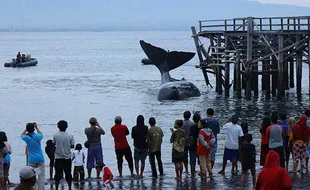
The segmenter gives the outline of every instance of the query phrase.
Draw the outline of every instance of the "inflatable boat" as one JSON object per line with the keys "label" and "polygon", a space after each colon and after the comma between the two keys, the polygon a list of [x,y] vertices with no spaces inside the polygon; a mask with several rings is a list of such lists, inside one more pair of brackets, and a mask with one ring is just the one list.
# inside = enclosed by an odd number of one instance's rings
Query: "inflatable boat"
{"label": "inflatable boat", "polygon": [[23,62],[16,62],[14,61],[13,63],[13,61],[9,63],[5,63],[4,66],[5,67],[14,67],[12,68],[19,67],[23,67],[36,66],[38,62],[36,58],[31,58],[30,60]]}

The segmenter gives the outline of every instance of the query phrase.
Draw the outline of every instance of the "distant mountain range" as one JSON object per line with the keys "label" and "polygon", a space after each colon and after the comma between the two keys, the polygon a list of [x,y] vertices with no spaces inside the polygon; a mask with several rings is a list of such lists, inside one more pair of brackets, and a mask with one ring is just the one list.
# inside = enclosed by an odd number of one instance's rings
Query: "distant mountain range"
{"label": "distant mountain range", "polygon": [[33,0],[21,1],[23,0],[11,0],[9,1],[1,1],[0,12],[0,29],[7,31],[63,31],[74,30],[78,31],[82,30],[99,31],[130,30],[189,30],[190,26],[198,24],[198,20],[242,17],[253,16],[257,17],[268,16],[301,16],[310,15],[310,8],[284,5],[264,4],[255,1],[241,0],[168,0],[94,0],[90,1],[80,0],[55,0],[51,1]]}

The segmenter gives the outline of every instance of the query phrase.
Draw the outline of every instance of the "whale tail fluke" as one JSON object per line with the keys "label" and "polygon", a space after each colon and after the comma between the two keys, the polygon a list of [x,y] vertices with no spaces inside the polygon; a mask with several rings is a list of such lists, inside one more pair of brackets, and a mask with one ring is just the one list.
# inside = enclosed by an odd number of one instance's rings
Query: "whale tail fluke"
{"label": "whale tail fluke", "polygon": [[168,72],[184,64],[190,60],[195,56],[195,53],[189,52],[184,52],[172,51],[170,52],[158,47],[152,45],[143,41],[144,40],[140,40],[140,44],[143,50],[147,56],[154,65],[159,69],[161,73],[166,72]]}

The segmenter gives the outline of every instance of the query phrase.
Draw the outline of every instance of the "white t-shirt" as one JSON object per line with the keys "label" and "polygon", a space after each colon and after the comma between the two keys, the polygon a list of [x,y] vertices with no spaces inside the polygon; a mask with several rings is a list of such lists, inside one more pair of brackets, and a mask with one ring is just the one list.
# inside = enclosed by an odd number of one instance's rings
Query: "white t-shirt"
{"label": "white t-shirt", "polygon": [[222,127],[227,129],[226,132],[226,139],[225,148],[236,150],[238,150],[239,146],[239,137],[242,137],[244,135],[242,130],[241,126],[237,124],[233,124],[230,122],[226,124]]}
{"label": "white t-shirt", "polygon": [[83,152],[82,151],[74,150],[73,153],[74,162],[74,166],[83,166],[84,164],[83,158],[85,157]]}

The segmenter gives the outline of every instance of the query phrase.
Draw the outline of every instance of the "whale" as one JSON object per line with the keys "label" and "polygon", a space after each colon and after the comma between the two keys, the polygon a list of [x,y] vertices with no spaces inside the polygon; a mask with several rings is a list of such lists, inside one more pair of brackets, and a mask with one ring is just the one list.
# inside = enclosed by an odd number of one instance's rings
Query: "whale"
{"label": "whale", "polygon": [[145,57],[141,62],[144,63],[148,63],[145,65],[153,65],[157,67],[161,74],[161,84],[158,91],[157,96],[158,101],[169,100],[182,100],[187,99],[191,97],[198,97],[201,95],[199,89],[192,83],[183,78],[179,80],[171,77],[169,71],[177,68],[186,63],[194,57],[195,53],[191,52],[171,51],[167,51],[159,47],[153,46],[153,45],[142,40],[140,40],[140,45],[144,52],[148,58],[148,61]]}

